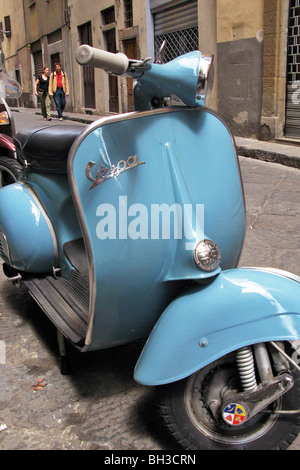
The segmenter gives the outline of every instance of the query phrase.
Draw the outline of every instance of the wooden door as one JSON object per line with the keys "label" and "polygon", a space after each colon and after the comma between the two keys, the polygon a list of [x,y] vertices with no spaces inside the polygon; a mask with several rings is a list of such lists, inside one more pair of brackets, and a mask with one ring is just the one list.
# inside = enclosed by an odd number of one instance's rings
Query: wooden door
{"label": "wooden door", "polygon": [[[118,80],[117,76],[109,75],[108,80],[109,78],[109,111],[112,112],[118,113],[119,111],[118,94]],[[108,30],[105,34],[107,51],[109,52],[116,53],[116,40],[115,29],[110,29],[112,30]]]}
{"label": "wooden door", "polygon": [[[127,56],[128,58],[133,59],[137,59],[137,45],[136,38],[132,38],[134,39],[126,40],[124,42],[124,52]],[[134,106],[133,85],[133,79],[129,78],[127,78],[127,112],[134,111]]]}
{"label": "wooden door", "polygon": [[[85,104],[85,108],[95,108],[95,79],[94,68],[89,66],[83,66],[84,95]],[[79,32],[80,40],[81,44],[86,44],[92,46],[92,37],[91,22],[89,22],[79,27]]]}

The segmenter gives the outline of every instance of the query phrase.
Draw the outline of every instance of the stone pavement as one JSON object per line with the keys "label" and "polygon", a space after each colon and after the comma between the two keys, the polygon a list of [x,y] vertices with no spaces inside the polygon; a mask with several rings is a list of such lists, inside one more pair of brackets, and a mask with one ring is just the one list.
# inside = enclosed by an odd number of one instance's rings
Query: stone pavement
{"label": "stone pavement", "polygon": [[[155,406],[155,390],[151,387],[144,387],[134,382],[132,375],[135,363],[143,346],[140,342],[108,350],[82,354],[72,348],[68,348],[71,366],[70,375],[61,375],[59,371],[55,328],[23,288],[17,289],[8,282],[0,271],[0,354],[0,412],[0,450],[58,450],[62,449],[73,450],[178,450],[177,446],[168,436],[162,425]],[[246,238],[240,266],[271,266],[300,274],[300,170],[286,165],[281,165],[241,156],[240,161],[245,190],[247,210]],[[300,435],[290,449],[300,449]],[[46,385],[39,390],[33,387],[39,381]],[[79,119],[86,119],[80,114]]]}

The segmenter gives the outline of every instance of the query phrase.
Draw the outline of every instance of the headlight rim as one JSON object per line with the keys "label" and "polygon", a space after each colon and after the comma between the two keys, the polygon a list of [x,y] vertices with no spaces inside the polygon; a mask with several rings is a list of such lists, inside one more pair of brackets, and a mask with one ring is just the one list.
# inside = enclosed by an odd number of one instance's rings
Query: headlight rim
{"label": "headlight rim", "polygon": [[205,102],[207,101],[214,83],[214,54],[201,54],[199,64],[198,81],[197,85],[196,96],[200,96],[204,98]]}
{"label": "headlight rim", "polygon": [[[194,261],[197,267],[205,272],[212,272],[216,270],[219,266],[221,261],[221,253],[217,243],[207,238],[206,238],[197,242],[195,246],[193,251],[193,255]],[[209,256],[210,260],[209,264],[205,262],[205,258],[202,258],[201,253],[198,251],[201,246],[209,247]]]}

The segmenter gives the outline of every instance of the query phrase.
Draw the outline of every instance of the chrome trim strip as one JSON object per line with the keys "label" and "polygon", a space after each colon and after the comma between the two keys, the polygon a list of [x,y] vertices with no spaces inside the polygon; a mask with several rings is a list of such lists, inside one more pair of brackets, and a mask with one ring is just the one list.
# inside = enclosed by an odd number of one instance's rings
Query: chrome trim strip
{"label": "chrome trim strip", "polygon": [[[208,108],[202,106],[193,108],[189,107],[168,108],[164,108],[146,111],[137,112],[137,111],[101,118],[91,124],[75,139],[69,152],[67,165],[68,177],[71,191],[75,207],[83,237],[87,254],[89,269],[90,302],[89,309],[89,320],[85,342],[87,346],[91,343],[92,339],[93,322],[95,313],[95,299],[96,287],[95,270],[91,244],[80,201],[73,172],[73,162],[77,149],[83,140],[94,130],[105,125],[130,119],[134,119],[158,114],[162,114],[186,111],[193,112],[207,112],[213,115],[221,121],[228,131],[231,137],[236,159],[237,165],[239,172],[243,199],[245,220],[246,218],[245,199],[244,190],[242,182],[241,173],[235,141],[232,133],[225,122],[215,112]],[[243,246],[245,238],[245,231],[242,246]]]}
{"label": "chrome trim strip", "polygon": [[10,265],[12,265],[12,263],[10,249],[9,245],[7,241],[7,238],[4,232],[0,231],[0,250],[2,249],[4,257],[5,255]]}
{"label": "chrome trim strip", "polygon": [[54,254],[54,267],[57,268],[58,266],[59,259],[58,252],[59,254],[57,238],[55,231],[51,221],[44,207],[38,197],[33,190],[27,183],[23,182],[18,182],[27,190],[45,219],[50,235],[52,239]]}
{"label": "chrome trim strip", "polygon": [[254,267],[241,267],[240,269],[252,270],[266,272],[280,276],[290,279],[298,283],[300,283],[300,277],[297,275],[293,273],[291,273],[287,271],[276,268],[272,268]]}

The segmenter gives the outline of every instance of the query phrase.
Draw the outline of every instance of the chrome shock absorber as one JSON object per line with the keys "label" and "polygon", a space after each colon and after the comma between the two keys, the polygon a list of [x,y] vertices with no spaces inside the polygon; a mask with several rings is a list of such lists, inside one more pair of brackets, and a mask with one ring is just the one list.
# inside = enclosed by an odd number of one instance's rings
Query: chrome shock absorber
{"label": "chrome shock absorber", "polygon": [[253,354],[251,346],[247,346],[240,349],[236,351],[236,360],[239,373],[244,392],[245,391],[252,390],[257,387],[254,365],[254,361]]}

